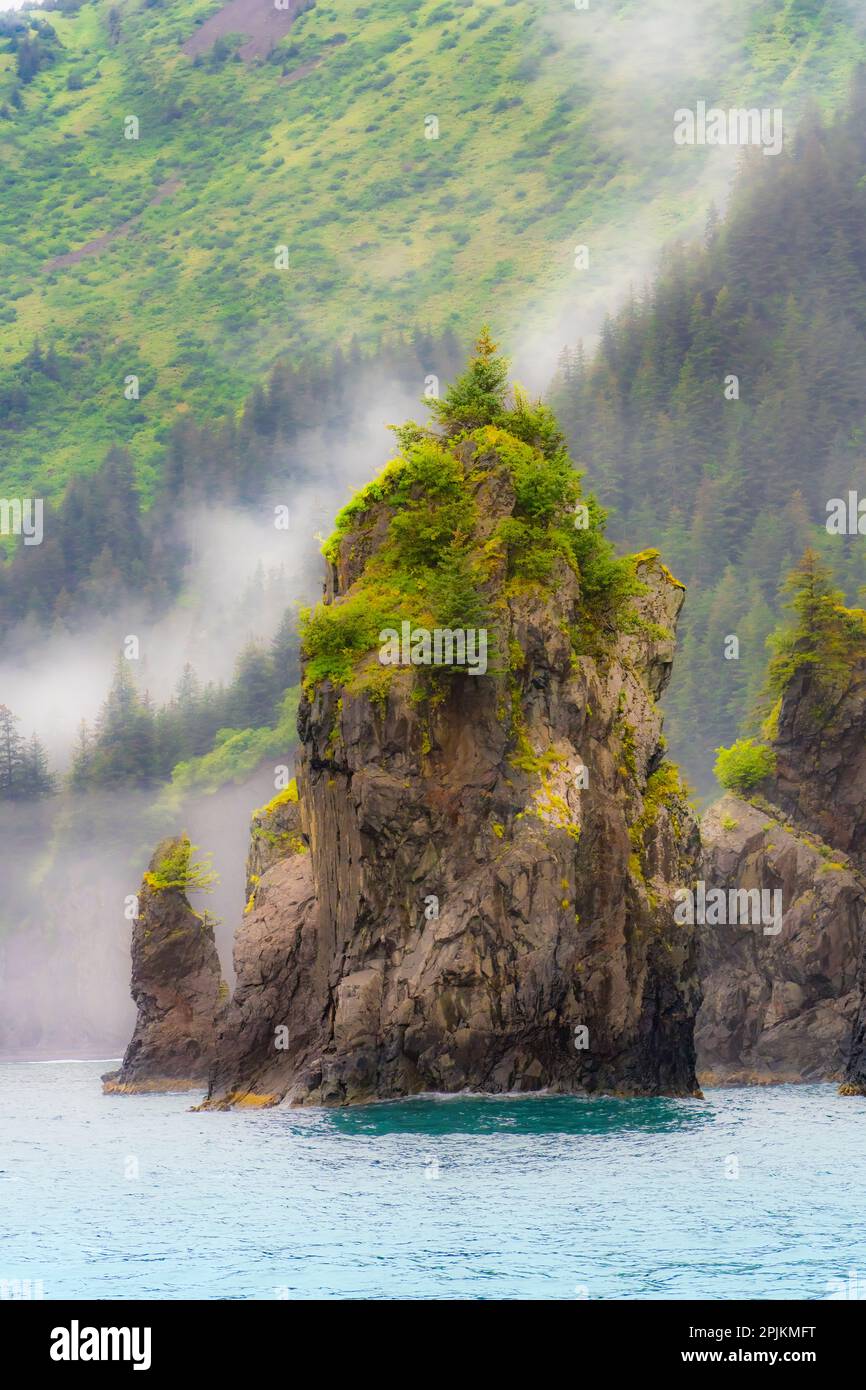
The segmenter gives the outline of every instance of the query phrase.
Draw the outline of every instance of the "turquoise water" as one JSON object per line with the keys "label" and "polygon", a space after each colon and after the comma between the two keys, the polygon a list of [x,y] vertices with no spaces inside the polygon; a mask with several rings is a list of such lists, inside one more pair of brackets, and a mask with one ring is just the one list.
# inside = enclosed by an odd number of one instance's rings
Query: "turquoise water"
{"label": "turquoise water", "polygon": [[3,1064],[0,1075],[0,1279],[41,1280],[46,1298],[541,1298],[827,1298],[828,1282],[856,1271],[866,1294],[866,1100],[838,1097],[832,1085],[708,1091],[707,1100],[425,1099],[339,1111],[190,1113],[191,1096],[103,1097],[98,1078],[109,1062]]}

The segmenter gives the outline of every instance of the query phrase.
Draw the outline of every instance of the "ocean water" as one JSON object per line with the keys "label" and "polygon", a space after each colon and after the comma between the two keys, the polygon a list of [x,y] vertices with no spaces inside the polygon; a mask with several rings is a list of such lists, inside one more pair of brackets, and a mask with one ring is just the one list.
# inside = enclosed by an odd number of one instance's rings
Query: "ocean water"
{"label": "ocean water", "polygon": [[541,1097],[495,1099],[429,1098],[343,1110],[190,1113],[193,1095],[103,1097],[98,1079],[107,1062],[4,1063],[0,1068],[0,1280],[41,1281],[45,1298],[273,1299],[298,1298],[478,1299],[748,1298],[824,1299],[855,1270],[866,1295],[866,1099],[838,1097],[832,1085],[708,1091],[705,1101],[584,1099]]}

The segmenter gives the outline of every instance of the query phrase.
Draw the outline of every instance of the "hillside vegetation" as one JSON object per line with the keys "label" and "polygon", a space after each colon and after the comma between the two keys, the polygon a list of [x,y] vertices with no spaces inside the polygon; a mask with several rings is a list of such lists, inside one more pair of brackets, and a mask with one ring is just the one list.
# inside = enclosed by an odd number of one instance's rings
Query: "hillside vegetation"
{"label": "hillside vegetation", "polygon": [[[488,316],[513,342],[528,306],[572,281],[576,234],[604,245],[657,193],[669,218],[674,197],[688,199],[697,166],[675,156],[670,134],[674,97],[663,84],[633,93],[618,65],[617,34],[642,15],[632,0],[610,0],[596,16],[536,0],[380,0],[368,6],[337,0],[287,11],[285,36],[272,48],[230,31],[243,0],[223,9],[204,0],[134,0],[124,5],[57,0],[58,8],[4,16],[0,30],[0,136],[4,260],[0,331],[0,493],[57,497],[70,477],[94,471],[110,446],[129,445],[138,483],[149,497],[163,470],[168,432],[180,415],[208,425],[230,415],[280,356],[321,355],[357,335],[364,346],[416,324],[462,333]],[[805,0],[723,1],[707,17],[721,35],[680,98],[763,103],[783,92],[790,115],[808,84],[834,96],[863,46],[846,4]],[[606,48],[590,41],[599,23],[606,25]],[[274,267],[280,246],[287,247],[288,269]]]}

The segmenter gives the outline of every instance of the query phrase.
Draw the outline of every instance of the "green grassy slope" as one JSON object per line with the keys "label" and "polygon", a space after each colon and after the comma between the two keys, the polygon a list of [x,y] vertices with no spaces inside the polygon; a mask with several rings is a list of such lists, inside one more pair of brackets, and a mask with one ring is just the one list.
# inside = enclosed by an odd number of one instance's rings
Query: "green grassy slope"
{"label": "green grassy slope", "polygon": [[[368,6],[333,0],[303,13],[268,61],[185,56],[180,46],[218,6],[203,0],[132,0],[113,11],[108,0],[97,0],[73,14],[45,13],[60,41],[53,61],[23,86],[0,39],[1,236],[4,248],[0,318],[0,495],[56,495],[70,476],[91,471],[111,444],[129,443],[145,492],[157,477],[166,433],[180,410],[208,420],[232,410],[278,355],[310,353],[358,334],[364,342],[412,322],[469,333],[485,318],[511,342],[528,307],[573,279],[574,241],[604,238],[654,197],[664,214],[693,195],[694,166],[672,157],[671,114],[683,99],[762,102],[784,92],[791,111],[809,87],[836,101],[864,47],[841,0],[750,0],[743,40],[744,0],[722,0],[706,10],[721,37],[700,60],[692,89],[672,94],[663,83],[632,89],[619,68],[615,33],[646,9],[632,0],[608,0],[600,17],[546,0],[379,0]],[[57,350],[57,365],[49,375],[25,361],[35,338]],[[120,229],[122,234],[71,266],[52,262]],[[140,140],[123,139],[124,117],[140,120]],[[140,377],[140,400],[123,398],[128,374]],[[273,268],[278,244],[289,247],[290,269]],[[439,139],[425,139],[425,116],[439,117]]]}

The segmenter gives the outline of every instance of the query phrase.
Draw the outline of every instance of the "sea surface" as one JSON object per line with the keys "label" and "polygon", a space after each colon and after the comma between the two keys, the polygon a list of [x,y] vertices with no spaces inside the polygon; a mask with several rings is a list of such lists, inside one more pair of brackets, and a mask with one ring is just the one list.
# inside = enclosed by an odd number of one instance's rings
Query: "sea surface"
{"label": "sea surface", "polygon": [[7,1063],[0,1066],[0,1282],[0,1291],[40,1285],[45,1298],[370,1299],[825,1299],[842,1289],[866,1292],[866,1099],[838,1097],[833,1085],[709,1090],[704,1101],[525,1098],[425,1098],[340,1110],[190,1113],[196,1095],[104,1097],[98,1079],[112,1061]]}

